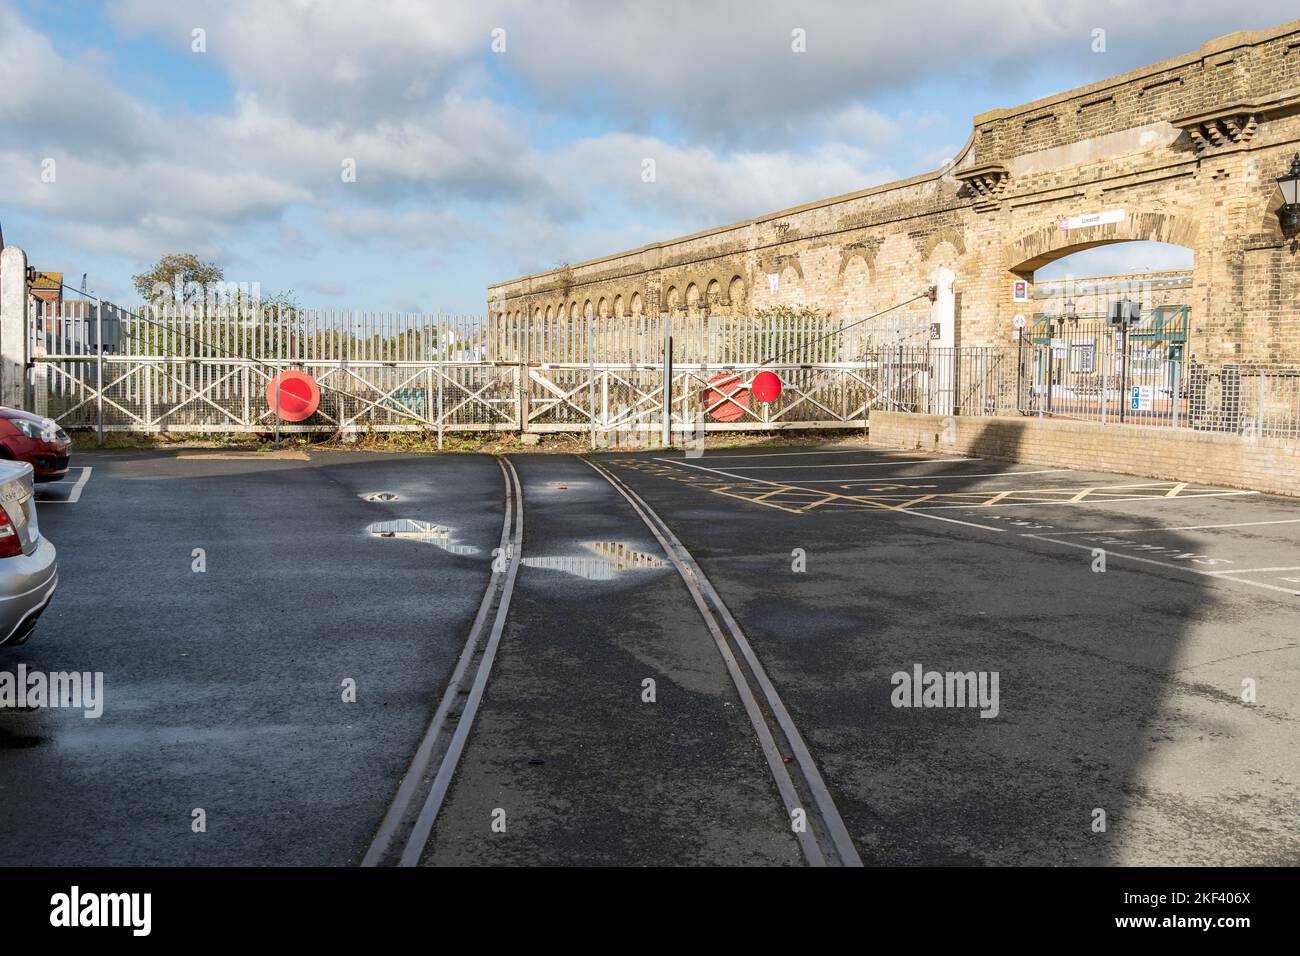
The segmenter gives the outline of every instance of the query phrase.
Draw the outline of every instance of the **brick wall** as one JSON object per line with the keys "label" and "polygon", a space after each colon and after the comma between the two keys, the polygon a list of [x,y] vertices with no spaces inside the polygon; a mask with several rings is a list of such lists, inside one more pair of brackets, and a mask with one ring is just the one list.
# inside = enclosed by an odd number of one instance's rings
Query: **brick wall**
{"label": "brick wall", "polygon": [[1092,471],[1102,471],[1300,496],[1300,443],[1271,439],[1245,440],[1233,435],[1027,417],[960,417],[872,411],[869,442],[880,447],[943,452]]}
{"label": "brick wall", "polygon": [[[1013,301],[1012,283],[1056,259],[1099,244],[1151,239],[1189,247],[1195,256],[1193,284],[1186,297],[1191,313],[1189,356],[1203,361],[1300,362],[1300,253],[1280,233],[1275,181],[1300,147],[1300,20],[1268,30],[1235,34],[1204,44],[1200,50],[1019,107],[989,111],[974,118],[971,136],[950,165],[906,180],[823,200],[551,271],[493,284],[488,290],[489,317],[502,324],[551,310],[574,315],[617,309],[623,315],[694,311],[708,299],[712,315],[744,316],[777,305],[805,305],[847,320],[866,316],[922,293],[941,267],[956,273],[958,346],[1010,344],[1014,316],[1033,304]],[[1120,220],[1090,221],[1097,213],[1123,213]],[[923,301],[907,308],[923,321],[927,310]]]}

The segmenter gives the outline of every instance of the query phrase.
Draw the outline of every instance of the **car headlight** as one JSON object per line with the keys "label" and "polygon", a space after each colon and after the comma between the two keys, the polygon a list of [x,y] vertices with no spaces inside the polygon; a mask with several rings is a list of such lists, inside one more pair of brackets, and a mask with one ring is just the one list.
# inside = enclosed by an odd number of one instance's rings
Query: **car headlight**
{"label": "car headlight", "polygon": [[28,438],[38,440],[42,440],[43,436],[43,428],[42,423],[30,421],[25,419],[10,419],[10,423],[18,430]]}
{"label": "car headlight", "polygon": [[57,423],[50,419],[35,421],[14,418],[9,420],[11,424],[27,437],[34,440],[53,441],[57,438],[57,434],[59,430]]}

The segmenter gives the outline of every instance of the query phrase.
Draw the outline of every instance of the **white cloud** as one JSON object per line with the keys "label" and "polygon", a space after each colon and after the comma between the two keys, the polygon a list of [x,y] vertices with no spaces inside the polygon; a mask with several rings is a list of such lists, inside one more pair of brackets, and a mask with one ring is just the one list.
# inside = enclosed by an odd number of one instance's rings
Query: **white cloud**
{"label": "white cloud", "polygon": [[[424,104],[450,92],[479,91],[490,85],[486,62],[516,79],[548,109],[602,115],[622,129],[643,129],[652,117],[667,116],[698,139],[751,142],[813,114],[833,113],[881,92],[902,90],[919,79],[1010,78],[1037,64],[1089,64],[1100,77],[1194,48],[1208,38],[1247,27],[1272,25],[1295,15],[1291,0],[1260,0],[1244,11],[1241,5],[1187,4],[1178,0],[1084,2],[1080,0],[922,0],[908,4],[813,2],[795,5],[785,0],[575,0],[566,3],[531,0],[438,0],[369,0],[365,4],[304,0],[269,5],[261,0],[228,0],[218,6],[196,0],[119,0],[111,6],[116,23],[187,50],[192,27],[208,29],[209,55],[219,59],[239,87],[258,90],[265,100],[298,116],[365,124],[385,118],[418,115]],[[506,30],[506,51],[489,53],[492,29]],[[1107,30],[1107,53],[1092,53],[1092,30]],[[806,52],[791,51],[793,29],[806,33]]]}
{"label": "white cloud", "polygon": [[[130,95],[115,81],[113,59],[99,52],[64,56],[6,1],[0,4],[0,203],[44,218],[50,232],[76,250],[144,259],[186,249],[253,269],[273,254],[332,252],[342,243],[376,245],[422,258],[467,242],[477,249],[484,282],[768,212],[935,168],[961,146],[970,117],[939,112],[909,95],[923,79],[997,90],[1009,78],[1043,66],[1107,75],[1191,49],[1219,33],[1280,22],[1293,14],[1289,4],[1268,0],[1244,9],[1156,0],[1145,3],[1026,0],[945,0],[895,5],[741,0],[576,0],[572,2],[373,0],[363,3],[244,0],[115,0],[108,9],[116,27],[190,57],[191,30],[206,29],[209,58],[224,71],[235,94],[222,109],[165,111]],[[1091,54],[1091,30],[1107,29],[1108,54]],[[40,160],[58,161],[58,182],[40,183]],[[790,51],[790,30],[807,31],[807,53]],[[491,30],[506,29],[506,53],[490,53]],[[343,160],[356,161],[357,182],[341,181]],[[655,182],[642,181],[644,159],[655,160]]]}

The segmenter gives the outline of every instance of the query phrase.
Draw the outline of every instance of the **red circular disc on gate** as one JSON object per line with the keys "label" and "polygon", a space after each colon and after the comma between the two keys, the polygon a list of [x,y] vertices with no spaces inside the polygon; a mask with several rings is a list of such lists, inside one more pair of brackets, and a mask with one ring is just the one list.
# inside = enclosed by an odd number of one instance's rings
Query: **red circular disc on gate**
{"label": "red circular disc on gate", "polygon": [[751,389],[754,396],[758,401],[766,404],[776,401],[781,393],[783,385],[778,375],[774,372],[765,370],[758,373],[751,382]]}
{"label": "red circular disc on gate", "polygon": [[312,377],[303,372],[295,371],[285,371],[274,377],[268,382],[266,390],[266,400],[273,413],[278,410],[278,416],[282,421],[293,422],[302,422],[316,412],[320,401],[320,388]]}
{"label": "red circular disc on gate", "polygon": [[724,373],[711,378],[702,395],[704,406],[712,420],[723,422],[730,422],[742,417],[750,402],[750,391],[741,381],[739,375]]}

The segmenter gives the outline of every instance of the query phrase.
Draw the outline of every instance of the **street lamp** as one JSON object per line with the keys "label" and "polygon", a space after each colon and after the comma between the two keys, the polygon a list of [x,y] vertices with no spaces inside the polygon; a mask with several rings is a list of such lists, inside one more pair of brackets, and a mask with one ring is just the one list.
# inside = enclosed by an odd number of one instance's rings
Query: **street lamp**
{"label": "street lamp", "polygon": [[1288,173],[1276,179],[1282,198],[1282,205],[1279,211],[1279,216],[1284,232],[1289,235],[1295,234],[1300,226],[1300,152],[1294,156]]}
{"label": "street lamp", "polygon": [[1074,300],[1070,299],[1065,302],[1063,309],[1063,317],[1073,324],[1077,325],[1079,318],[1077,312],[1077,307]]}

